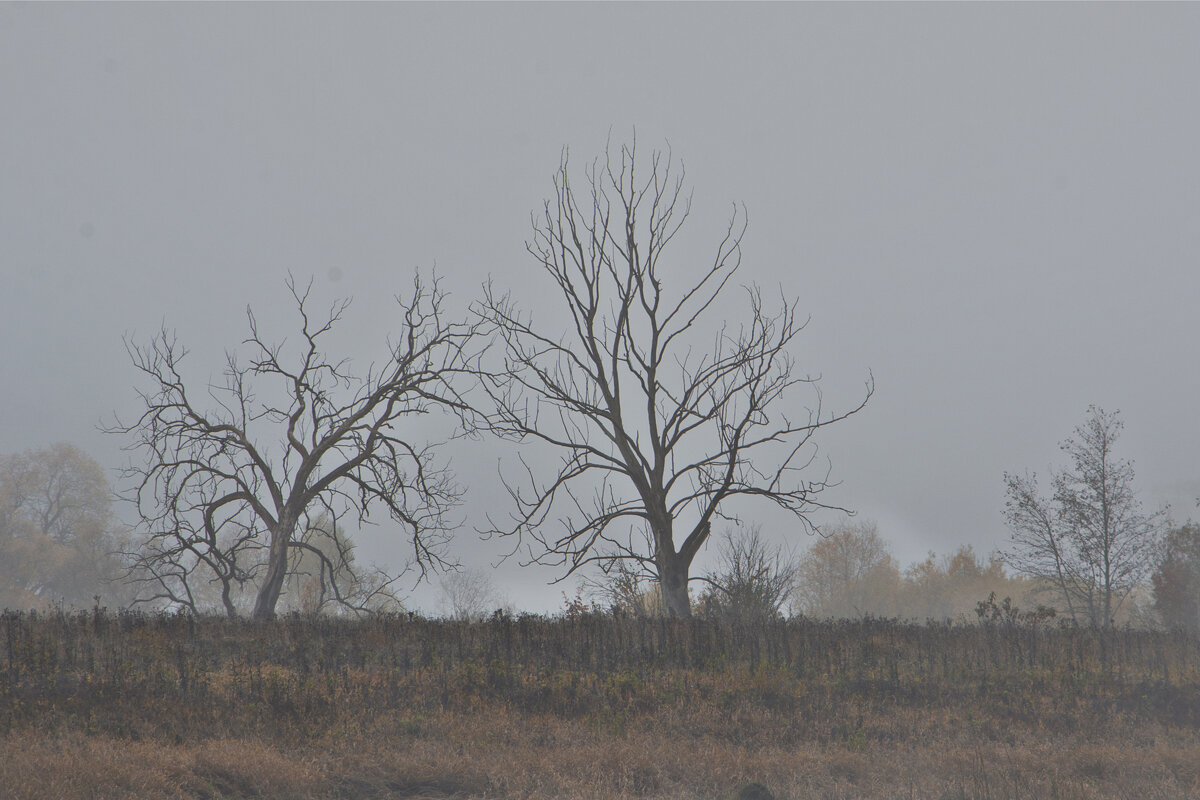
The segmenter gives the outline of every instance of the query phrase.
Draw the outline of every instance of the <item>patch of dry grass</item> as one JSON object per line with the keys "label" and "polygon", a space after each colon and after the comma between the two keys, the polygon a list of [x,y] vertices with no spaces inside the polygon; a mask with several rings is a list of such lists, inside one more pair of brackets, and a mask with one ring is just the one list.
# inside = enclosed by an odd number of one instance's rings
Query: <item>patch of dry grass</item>
{"label": "patch of dry grass", "polygon": [[755,781],[781,799],[894,798],[978,799],[1135,797],[1144,800],[1200,798],[1200,644],[1193,639],[1130,631],[1101,636],[1087,631],[797,622],[737,631],[719,623],[622,620],[499,620],[477,626],[403,619],[356,622],[294,618],[262,626],[185,618],[7,615],[0,620],[0,787],[5,798],[446,798],[726,798]]}
{"label": "patch of dry grass", "polygon": [[622,737],[600,734],[578,721],[499,714],[483,718],[450,713],[432,720],[423,733],[410,737],[333,737],[298,747],[252,739],[218,739],[185,746],[70,734],[11,737],[0,743],[0,784],[13,799],[88,798],[410,798],[477,797],[598,800],[617,798],[732,798],[740,786],[759,781],[780,798],[807,800],[923,798],[1140,798],[1194,798],[1200,795],[1200,740],[1194,735],[1141,746],[1090,743],[1073,738],[1009,745],[992,742],[912,742],[856,746],[808,744],[754,747],[706,735],[669,739],[649,725]]}

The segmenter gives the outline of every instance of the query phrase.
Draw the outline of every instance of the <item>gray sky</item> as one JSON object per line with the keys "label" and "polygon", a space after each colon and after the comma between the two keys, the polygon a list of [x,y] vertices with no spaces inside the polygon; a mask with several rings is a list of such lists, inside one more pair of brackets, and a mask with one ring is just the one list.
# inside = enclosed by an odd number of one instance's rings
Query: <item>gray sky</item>
{"label": "gray sky", "polygon": [[[678,256],[708,257],[734,201],[749,210],[742,279],[793,295],[812,318],[797,355],[835,405],[856,399],[869,369],[879,390],[868,408],[821,442],[842,484],[832,498],[877,521],[903,563],[968,542],[984,553],[1004,544],[1002,471],[1047,468],[1090,402],[1124,412],[1123,454],[1135,459],[1146,502],[1172,502],[1177,520],[1193,515],[1200,477],[1195,305],[1200,298],[1200,47],[1200,4],[632,5],[3,4],[0,20],[0,453],[71,440],[114,468],[119,444],[95,432],[101,418],[137,410],[122,334],[147,339],[164,321],[192,348],[191,365],[204,378],[244,333],[247,302],[267,330],[290,331],[282,284],[287,271],[315,278],[319,297],[355,296],[343,335],[347,353],[369,360],[392,326],[390,296],[407,288],[413,268],[438,269],[464,306],[488,275],[531,304],[541,297],[524,243],[565,145],[581,163],[636,129],[641,148],[669,145],[686,166],[697,204]],[[497,553],[469,533],[481,506],[499,503],[494,465],[504,448],[476,445],[454,455],[472,492],[461,547],[463,561],[481,566]],[[495,576],[519,606],[560,606],[548,576],[505,564]],[[384,524],[365,547],[382,559],[390,553]]]}

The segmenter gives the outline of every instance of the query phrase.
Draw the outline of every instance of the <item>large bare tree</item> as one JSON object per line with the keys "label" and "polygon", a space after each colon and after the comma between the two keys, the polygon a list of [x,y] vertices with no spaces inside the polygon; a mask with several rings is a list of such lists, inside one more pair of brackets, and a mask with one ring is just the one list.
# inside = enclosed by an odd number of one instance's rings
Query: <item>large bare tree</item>
{"label": "large bare tree", "polygon": [[1005,517],[1012,534],[1012,546],[1006,556],[1007,562],[1022,573],[1049,583],[1072,618],[1097,626],[1111,626],[1122,603],[1148,573],[1166,516],[1166,509],[1145,513],[1135,491],[1133,463],[1116,456],[1115,445],[1123,426],[1118,414],[1090,405],[1086,419],[1060,447],[1071,459],[1071,467],[1052,474],[1052,496],[1041,496],[1035,475],[1004,474],[1007,496]]}
{"label": "large bare tree", "polygon": [[[473,327],[447,319],[439,283],[416,277],[411,296],[399,298],[400,335],[387,343],[386,358],[357,374],[348,359],[331,358],[324,350],[325,340],[346,311],[349,300],[335,301],[323,315],[312,315],[309,289],[289,278],[287,286],[299,314],[299,336],[291,347],[264,339],[250,308],[246,362],[227,351],[222,383],[197,392],[180,371],[186,351],[166,329],[143,347],[127,343],[131,359],[151,385],[140,393],[146,410],[129,425],[118,421],[110,430],[134,437],[127,449],[137,456],[125,472],[146,531],[135,572],[152,588],[149,598],[196,608],[201,588],[216,587],[226,613],[236,614],[235,595],[245,585],[255,591],[254,618],[272,617],[289,572],[302,550],[334,602],[363,605],[364,598],[346,593],[343,578],[353,574],[343,519],[365,520],[377,505],[405,528],[418,566],[439,563],[449,530],[446,514],[461,495],[448,470],[436,461],[433,444],[421,440],[429,433],[406,422],[443,411],[463,417],[469,412],[458,383],[472,356]],[[321,530],[320,543],[310,534]]]}
{"label": "large bare tree", "polygon": [[[725,291],[740,267],[745,218],[735,210],[709,262],[668,264],[664,256],[690,213],[690,196],[684,193],[683,171],[661,152],[639,162],[634,144],[591,164],[582,191],[575,190],[565,154],[554,181],[554,196],[535,219],[528,250],[541,268],[547,299],[569,318],[565,333],[547,329],[490,285],[477,309],[503,346],[505,363],[484,382],[495,406],[492,430],[527,444],[540,443],[559,454],[557,469],[526,463],[522,479],[507,480],[516,508],[513,521],[493,524],[492,532],[527,538],[532,560],[566,566],[568,574],[591,562],[611,569],[615,558],[638,563],[657,578],[668,613],[689,616],[689,567],[710,534],[714,518],[731,519],[730,502],[743,497],[773,504],[793,514],[804,526],[828,482],[828,470],[807,474],[814,460],[813,434],[861,409],[874,388],[869,381],[862,402],[839,414],[823,413],[815,379],[799,371],[792,350],[804,323],[791,301],[770,310],[758,288],[747,288],[742,322],[731,324],[732,300]],[[560,513],[562,527],[552,533],[547,520]]]}

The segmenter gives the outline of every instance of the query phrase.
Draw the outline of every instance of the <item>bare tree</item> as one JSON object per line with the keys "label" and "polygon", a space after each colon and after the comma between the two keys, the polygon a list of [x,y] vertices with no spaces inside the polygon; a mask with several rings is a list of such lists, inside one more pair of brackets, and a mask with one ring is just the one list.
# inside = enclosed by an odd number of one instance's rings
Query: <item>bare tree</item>
{"label": "bare tree", "polygon": [[[588,563],[627,559],[642,565],[657,578],[668,614],[689,616],[689,567],[711,532],[714,519],[733,519],[728,503],[741,497],[773,503],[811,527],[807,516],[828,484],[828,470],[807,479],[802,473],[815,462],[814,433],[862,409],[874,388],[869,381],[863,401],[843,414],[825,415],[815,379],[799,372],[791,350],[804,325],[791,301],[769,311],[758,288],[746,289],[747,315],[739,327],[711,318],[731,311],[723,292],[739,269],[745,222],[736,209],[709,263],[668,268],[663,256],[689,215],[690,198],[684,194],[682,169],[661,153],[652,154],[645,174],[632,144],[591,165],[582,195],[573,188],[565,154],[554,181],[555,194],[534,221],[533,239],[526,245],[571,321],[565,334],[546,330],[490,285],[477,309],[504,347],[505,363],[484,383],[496,407],[491,429],[526,444],[539,443],[562,456],[557,468],[545,476],[524,460],[524,479],[507,481],[517,509],[510,524],[492,524],[491,533],[516,536],[529,544],[531,560],[565,566],[568,575]],[[563,533],[547,532],[546,521],[561,512]],[[807,389],[812,407],[806,409],[800,392]],[[682,289],[667,288],[682,275]]]}
{"label": "bare tree", "polygon": [[[402,313],[399,339],[388,342],[387,359],[355,375],[349,360],[331,359],[323,350],[325,338],[342,317],[350,301],[335,301],[323,316],[310,315],[309,289],[286,281],[300,316],[298,347],[267,342],[249,308],[248,363],[227,352],[222,384],[208,387],[207,398],[198,401],[180,371],[187,352],[166,329],[145,346],[126,345],[133,362],[152,385],[140,394],[146,410],[131,424],[116,423],[109,431],[135,437],[126,449],[140,456],[125,472],[144,525],[145,543],[138,555],[137,572],[151,589],[147,598],[197,608],[197,591],[205,582],[217,587],[225,613],[236,615],[235,591],[246,584],[255,587],[254,618],[272,617],[295,555],[302,550],[318,562],[334,603],[351,604],[339,578],[350,570],[341,520],[349,514],[363,522],[377,505],[406,529],[419,568],[439,563],[449,527],[446,515],[461,495],[449,472],[435,461],[433,444],[417,442],[397,430],[407,419],[441,411],[464,416],[469,409],[455,381],[470,362],[474,328],[446,319],[439,285],[416,277],[410,297],[397,299]],[[310,538],[319,516],[334,544],[318,547]]]}
{"label": "bare tree", "polygon": [[1059,446],[1071,458],[1071,468],[1052,474],[1053,497],[1040,496],[1035,476],[1004,475],[1007,494],[1005,516],[1012,533],[1013,546],[1005,558],[1017,571],[1050,582],[1074,619],[1083,619],[1095,626],[1111,626],[1121,604],[1146,575],[1151,566],[1158,537],[1166,518],[1166,509],[1144,514],[1133,485],[1134,473],[1132,461],[1117,459],[1113,448],[1123,426],[1118,415],[1090,405],[1085,422],[1074,430],[1074,435]]}
{"label": "bare tree", "polygon": [[1063,524],[1053,498],[1044,497],[1040,492],[1036,474],[1018,475],[1005,473],[1006,499],[1004,515],[1011,533],[1011,546],[1004,556],[1006,562],[1019,572],[1045,582],[1073,620],[1090,617],[1086,610],[1095,608],[1095,583],[1091,580],[1090,569],[1074,545],[1070,528]]}
{"label": "bare tree", "polygon": [[736,534],[732,528],[725,530],[720,542],[717,568],[703,578],[709,588],[701,598],[701,608],[710,614],[735,621],[776,619],[795,590],[798,578],[798,565],[779,544],[772,546],[762,534],[759,526],[754,525],[744,534]]}
{"label": "bare tree", "polygon": [[446,573],[439,581],[441,607],[446,615],[453,619],[461,621],[480,621],[493,612],[506,609],[509,604],[488,573],[478,569],[471,568]]}

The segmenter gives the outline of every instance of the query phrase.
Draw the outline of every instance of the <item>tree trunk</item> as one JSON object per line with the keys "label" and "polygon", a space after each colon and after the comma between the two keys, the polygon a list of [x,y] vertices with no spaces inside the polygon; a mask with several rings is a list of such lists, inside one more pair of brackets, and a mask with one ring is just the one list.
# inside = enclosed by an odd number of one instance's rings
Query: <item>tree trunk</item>
{"label": "tree trunk", "polygon": [[294,525],[286,526],[281,523],[272,533],[267,570],[262,585],[260,586],[252,616],[254,620],[261,621],[272,619],[275,615],[275,610],[287,573],[289,546],[292,537]]}
{"label": "tree trunk", "polygon": [[[237,616],[237,611],[232,599],[232,589],[230,579],[226,576],[221,576],[222,588],[221,597],[228,619],[235,619]],[[195,607],[191,610],[195,613]]]}
{"label": "tree trunk", "polygon": [[661,556],[658,560],[659,582],[664,611],[671,617],[690,618],[691,614],[688,586],[688,565],[676,554]]}

